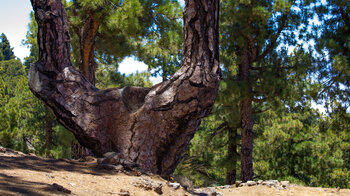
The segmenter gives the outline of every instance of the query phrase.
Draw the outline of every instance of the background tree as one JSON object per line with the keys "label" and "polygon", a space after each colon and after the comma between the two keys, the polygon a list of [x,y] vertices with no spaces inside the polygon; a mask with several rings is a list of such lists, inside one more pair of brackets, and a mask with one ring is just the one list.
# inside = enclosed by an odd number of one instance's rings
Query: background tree
{"label": "background tree", "polygon": [[0,60],[7,60],[14,59],[15,57],[13,52],[13,48],[10,47],[10,44],[5,34],[3,32],[0,36],[1,43],[0,46],[1,50],[0,50],[2,54],[0,56]]}
{"label": "background tree", "polygon": [[221,18],[222,40],[221,45],[223,52],[223,63],[229,74],[228,78],[230,86],[226,88],[233,88],[235,93],[232,105],[230,106],[235,107],[238,100],[237,110],[231,110],[239,113],[239,119],[232,119],[230,124],[233,125],[239,124],[242,139],[241,150],[241,181],[253,180],[253,170],[252,155],[253,149],[254,103],[259,104],[264,104],[277,98],[283,94],[284,85],[283,77],[279,76],[279,72],[283,69],[283,57],[279,58],[278,55],[282,55],[287,52],[279,48],[280,44],[285,44],[292,45],[296,44],[296,36],[294,32],[298,29],[300,24],[307,24],[309,14],[307,5],[311,2],[278,0],[273,2],[267,1],[222,1],[222,7]]}
{"label": "background tree", "polygon": [[324,87],[324,89],[318,94],[321,101],[324,101],[331,109],[332,101],[336,99],[340,103],[346,108],[349,107],[350,77],[349,64],[350,60],[349,43],[350,21],[350,2],[346,1],[328,0],[323,3],[319,3],[317,9],[318,16],[321,24],[315,27],[314,31],[319,32],[314,36],[317,44],[318,58],[318,78]]}

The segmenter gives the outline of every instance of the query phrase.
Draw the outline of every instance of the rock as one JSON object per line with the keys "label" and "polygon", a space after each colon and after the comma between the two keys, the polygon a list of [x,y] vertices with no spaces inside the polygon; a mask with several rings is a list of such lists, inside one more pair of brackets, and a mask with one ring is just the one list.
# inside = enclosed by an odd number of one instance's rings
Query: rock
{"label": "rock", "polygon": [[0,152],[2,153],[6,153],[6,148],[5,148],[1,146],[0,147]]}
{"label": "rock", "polygon": [[277,181],[279,180],[268,180],[263,182],[262,183],[262,184],[270,187],[275,186],[277,186],[279,182]]}
{"label": "rock", "polygon": [[247,184],[249,186],[253,186],[257,185],[257,182],[253,181],[247,181],[246,185]]}
{"label": "rock", "polygon": [[65,188],[62,186],[55,183],[53,183],[53,187],[57,190],[68,194],[71,194],[71,191],[70,190]]}
{"label": "rock", "polygon": [[257,182],[258,184],[262,184],[263,180],[258,180]]}
{"label": "rock", "polygon": [[290,182],[288,181],[282,181],[280,182],[282,187],[285,188],[287,188],[290,184]]}
{"label": "rock", "polygon": [[208,195],[209,196],[221,196],[223,195],[219,192],[218,192],[213,188],[209,188],[210,192]]}
{"label": "rock", "polygon": [[156,184],[152,187],[153,191],[154,191],[159,194],[160,194],[164,193],[162,191],[163,184],[159,183]]}
{"label": "rock", "polygon": [[180,187],[180,183],[169,183],[168,185],[175,189],[175,190],[179,188]]}
{"label": "rock", "polygon": [[123,196],[130,196],[130,195],[129,191],[122,189],[120,189],[120,193],[119,191],[118,195]]}
{"label": "rock", "polygon": [[134,168],[138,166],[136,163],[129,161],[125,159],[120,158],[119,163],[125,166],[127,169],[132,170],[132,168]]}
{"label": "rock", "polygon": [[95,157],[91,156],[84,156],[83,158],[79,159],[79,162],[89,162],[94,161],[97,159]]}
{"label": "rock", "polygon": [[103,157],[108,158],[112,157],[119,154],[120,153],[114,152],[108,152],[104,154],[103,153]]}
{"label": "rock", "polygon": [[241,183],[240,182],[239,187],[247,186],[247,183]]}
{"label": "rock", "polygon": [[243,181],[241,181],[236,181],[235,183],[238,188],[239,186],[242,182]]}
{"label": "rock", "polygon": [[132,183],[134,186],[145,190],[152,190],[157,193],[160,194],[164,193],[162,191],[163,184],[162,183],[154,182],[151,181],[147,179],[143,178],[136,180],[133,182]]}
{"label": "rock", "polygon": [[120,163],[121,155],[118,153],[109,153],[111,154],[105,153],[109,155],[108,157],[102,158],[99,164],[118,164]]}
{"label": "rock", "polygon": [[103,169],[117,171],[122,171],[124,169],[122,165],[118,165],[106,164],[100,164],[99,163],[98,168]]}
{"label": "rock", "polygon": [[180,183],[180,185],[184,187],[187,190],[193,190],[193,182],[188,178],[184,176],[178,176],[174,175],[173,177],[176,182]]}

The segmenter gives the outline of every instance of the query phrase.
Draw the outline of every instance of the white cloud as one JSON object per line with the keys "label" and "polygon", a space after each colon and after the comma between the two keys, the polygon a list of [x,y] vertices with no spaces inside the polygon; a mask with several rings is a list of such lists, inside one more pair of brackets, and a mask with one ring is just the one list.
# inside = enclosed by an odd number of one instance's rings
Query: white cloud
{"label": "white cloud", "polygon": [[185,6],[185,1],[183,0],[179,0],[180,5],[183,7]]}
{"label": "white cloud", "polygon": [[142,72],[147,71],[148,67],[145,63],[138,61],[137,61],[132,57],[126,57],[119,65],[118,71],[121,73],[128,74],[134,73],[138,71],[138,72]]}

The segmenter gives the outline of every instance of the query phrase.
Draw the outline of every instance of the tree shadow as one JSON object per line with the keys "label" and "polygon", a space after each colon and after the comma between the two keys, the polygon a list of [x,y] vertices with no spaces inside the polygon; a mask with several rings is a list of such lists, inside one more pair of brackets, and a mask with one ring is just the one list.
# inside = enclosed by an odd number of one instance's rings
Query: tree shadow
{"label": "tree shadow", "polygon": [[0,155],[0,170],[3,169],[9,170],[14,169],[20,169],[36,171],[50,173],[53,171],[64,171],[75,172],[84,174],[99,175],[110,175],[114,174],[112,171],[104,170],[96,168],[96,164],[92,163],[87,163],[75,161],[70,163],[65,161],[61,159],[60,160],[52,159],[48,159],[35,156],[25,155],[27,156],[6,156]]}
{"label": "tree shadow", "polygon": [[62,194],[64,193],[60,192],[50,184],[37,182],[27,181],[21,179],[17,177],[4,174],[0,173],[0,195],[31,195],[42,196],[56,194]]}

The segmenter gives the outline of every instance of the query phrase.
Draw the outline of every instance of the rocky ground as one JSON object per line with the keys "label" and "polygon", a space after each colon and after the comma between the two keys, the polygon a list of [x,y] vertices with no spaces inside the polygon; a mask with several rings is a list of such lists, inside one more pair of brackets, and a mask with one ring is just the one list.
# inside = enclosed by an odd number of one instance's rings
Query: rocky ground
{"label": "rocky ground", "polygon": [[[249,182],[235,185],[187,190],[175,182],[169,182],[163,179],[158,176],[145,173],[136,169],[126,163],[116,165],[110,164],[116,156],[109,160],[105,159],[97,160],[93,158],[88,158],[81,161],[60,159],[60,160],[40,158],[34,155],[28,155],[8,149],[0,147],[0,195],[85,195],[121,195],[142,196],[163,195],[165,196],[206,195],[306,195],[314,196],[319,195],[350,195],[350,189],[332,189],[305,187],[289,184],[289,182],[267,181]],[[118,160],[120,163],[124,160]]]}

